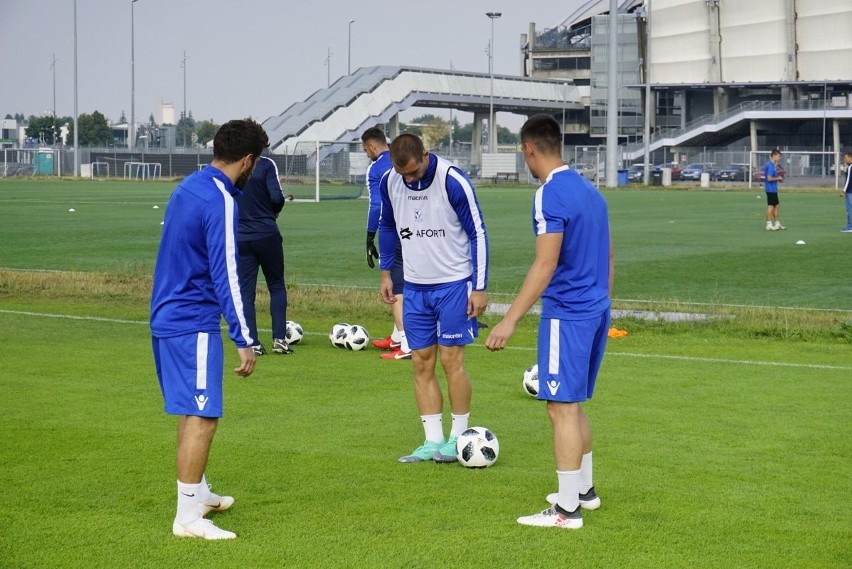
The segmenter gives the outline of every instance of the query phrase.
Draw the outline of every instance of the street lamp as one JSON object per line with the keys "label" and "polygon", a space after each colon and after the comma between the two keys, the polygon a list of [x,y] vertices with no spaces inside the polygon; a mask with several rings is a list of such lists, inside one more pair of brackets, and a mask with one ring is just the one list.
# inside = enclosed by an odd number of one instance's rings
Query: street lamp
{"label": "street lamp", "polygon": [[486,14],[491,20],[491,42],[489,48],[489,61],[490,83],[490,101],[489,124],[489,152],[496,152],[497,137],[496,129],[494,125],[494,110],[493,106],[494,92],[493,49],[494,51],[494,20],[499,19],[503,13],[497,12],[487,12]]}
{"label": "street lamp", "polygon": [[134,126],[135,128],[135,33],[134,10],[134,4],[139,0],[131,0],[131,114],[130,125],[128,131],[129,136],[128,145],[131,150],[135,147]]}
{"label": "street lamp", "polygon": [[74,0],[73,6],[74,10],[73,28],[74,30],[74,60],[73,73],[74,77],[73,108],[73,125],[74,163],[74,168],[73,177],[78,177],[80,172],[79,139],[78,116],[78,37],[77,14],[77,0]]}
{"label": "street lamp", "polygon": [[53,107],[52,111],[53,119],[52,129],[53,139],[53,145],[57,144],[56,141],[57,137],[56,126],[56,81],[55,70],[56,58],[54,53],[50,68],[52,70],[53,82]]}
{"label": "street lamp", "polygon": [[352,24],[356,21],[353,19],[348,22],[348,61],[347,74],[351,76],[351,36]]}
{"label": "street lamp", "polygon": [[564,144],[565,128],[566,112],[567,100],[567,96],[569,84],[566,81],[563,85],[563,95],[562,118],[562,138]]}

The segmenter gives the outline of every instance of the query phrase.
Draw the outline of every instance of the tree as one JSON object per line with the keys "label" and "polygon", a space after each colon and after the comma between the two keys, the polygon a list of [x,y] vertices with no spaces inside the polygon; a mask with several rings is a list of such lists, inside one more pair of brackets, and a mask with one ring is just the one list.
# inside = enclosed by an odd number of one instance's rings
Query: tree
{"label": "tree", "polygon": [[441,143],[442,140],[448,137],[450,130],[450,125],[443,118],[437,117],[432,117],[421,129],[423,141],[427,149],[434,148]]}
{"label": "tree", "polygon": [[191,136],[195,129],[196,123],[192,116],[192,112],[190,110],[188,117],[182,115],[178,122],[176,130],[176,140],[177,144],[189,147],[192,145]]}
{"label": "tree", "polygon": [[[78,119],[78,124],[79,130],[78,141],[81,146],[107,146],[114,143],[112,130],[103,114],[98,111],[94,111],[91,115],[85,113],[80,115]],[[73,122],[68,124],[69,130],[69,139],[73,139]]]}
{"label": "tree", "polygon": [[70,119],[50,116],[38,117],[34,116],[30,116],[25,132],[26,136],[35,139],[39,140],[41,144],[52,145],[60,143],[60,128],[65,121]]}
{"label": "tree", "polygon": [[157,126],[153,113],[151,113],[149,117],[149,119],[148,124],[151,126]]}
{"label": "tree", "polygon": [[118,123],[119,124],[126,124],[128,123],[128,119],[126,117],[124,110],[122,110],[121,113]]}
{"label": "tree", "polygon": [[212,119],[208,120],[200,121],[195,128],[195,132],[197,136],[197,143],[202,146],[206,145],[209,141],[213,139],[219,127]]}
{"label": "tree", "polygon": [[498,125],[498,133],[497,131],[498,144],[518,144],[520,140],[519,135],[511,131],[507,128]]}

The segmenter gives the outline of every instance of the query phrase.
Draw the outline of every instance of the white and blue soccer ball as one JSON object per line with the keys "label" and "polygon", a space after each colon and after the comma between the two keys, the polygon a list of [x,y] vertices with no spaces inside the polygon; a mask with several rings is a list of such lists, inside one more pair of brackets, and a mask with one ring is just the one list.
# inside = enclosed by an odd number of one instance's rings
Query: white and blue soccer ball
{"label": "white and blue soccer ball", "polygon": [[346,336],[344,340],[344,345],[348,350],[357,351],[362,350],[368,346],[370,339],[368,332],[363,326],[357,325],[350,325],[347,330]]}
{"label": "white and blue soccer ball", "polygon": [[331,331],[329,334],[329,339],[332,345],[337,348],[346,348],[345,342],[350,324],[346,323],[338,323],[333,326]]}
{"label": "white and blue soccer ball", "polygon": [[523,374],[522,386],[525,393],[533,397],[537,397],[539,390],[538,367],[536,363],[525,370]]}
{"label": "white and blue soccer ball", "polygon": [[476,426],[469,428],[460,435],[457,444],[457,459],[464,466],[470,468],[484,468],[489,467],[495,463],[499,455],[499,442],[493,432],[484,427]]}
{"label": "white and blue soccer ball", "polygon": [[288,320],[286,322],[285,339],[289,345],[296,345],[302,340],[304,333],[302,326],[297,322]]}

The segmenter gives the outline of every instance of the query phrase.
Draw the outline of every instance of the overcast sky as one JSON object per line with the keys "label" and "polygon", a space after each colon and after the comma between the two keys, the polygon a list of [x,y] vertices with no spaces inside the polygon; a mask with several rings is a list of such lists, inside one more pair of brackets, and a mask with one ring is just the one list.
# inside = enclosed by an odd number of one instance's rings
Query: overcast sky
{"label": "overcast sky", "polygon": [[[347,73],[349,20],[356,20],[351,26],[351,70],[364,66],[395,65],[448,69],[451,63],[458,71],[489,72],[486,48],[491,36],[491,22],[484,12],[502,12],[502,17],[494,22],[494,73],[520,75],[520,37],[534,21],[538,30],[558,26],[582,0],[523,2],[508,0],[434,0],[430,2],[327,0],[137,0],[77,0],[78,52],[78,108],[80,113],[99,111],[116,123],[123,110],[129,120],[131,112],[131,9],[135,28],[135,113],[137,121],[145,122],[152,113],[157,117],[160,101],[173,102],[177,117],[182,110],[184,95],[182,59],[186,52],[186,104],[196,120],[211,119],[218,122],[250,116],[262,121],[327,86],[326,54],[331,50],[330,72],[332,81]],[[53,73],[50,66],[55,53],[56,112],[63,116],[73,115],[74,0],[0,0],[0,119],[7,114],[49,114],[53,106]]]}

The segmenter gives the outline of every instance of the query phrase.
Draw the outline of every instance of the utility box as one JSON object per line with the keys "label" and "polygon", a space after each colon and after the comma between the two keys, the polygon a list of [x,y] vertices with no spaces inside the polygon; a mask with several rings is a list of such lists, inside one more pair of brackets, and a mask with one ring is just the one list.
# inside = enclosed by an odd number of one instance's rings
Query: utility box
{"label": "utility box", "polygon": [[671,186],[672,182],[672,168],[663,168],[661,172],[662,177],[661,182],[662,180],[662,186],[666,187]]}
{"label": "utility box", "polygon": [[708,172],[703,172],[700,176],[700,187],[705,188],[709,187],[710,175]]}

